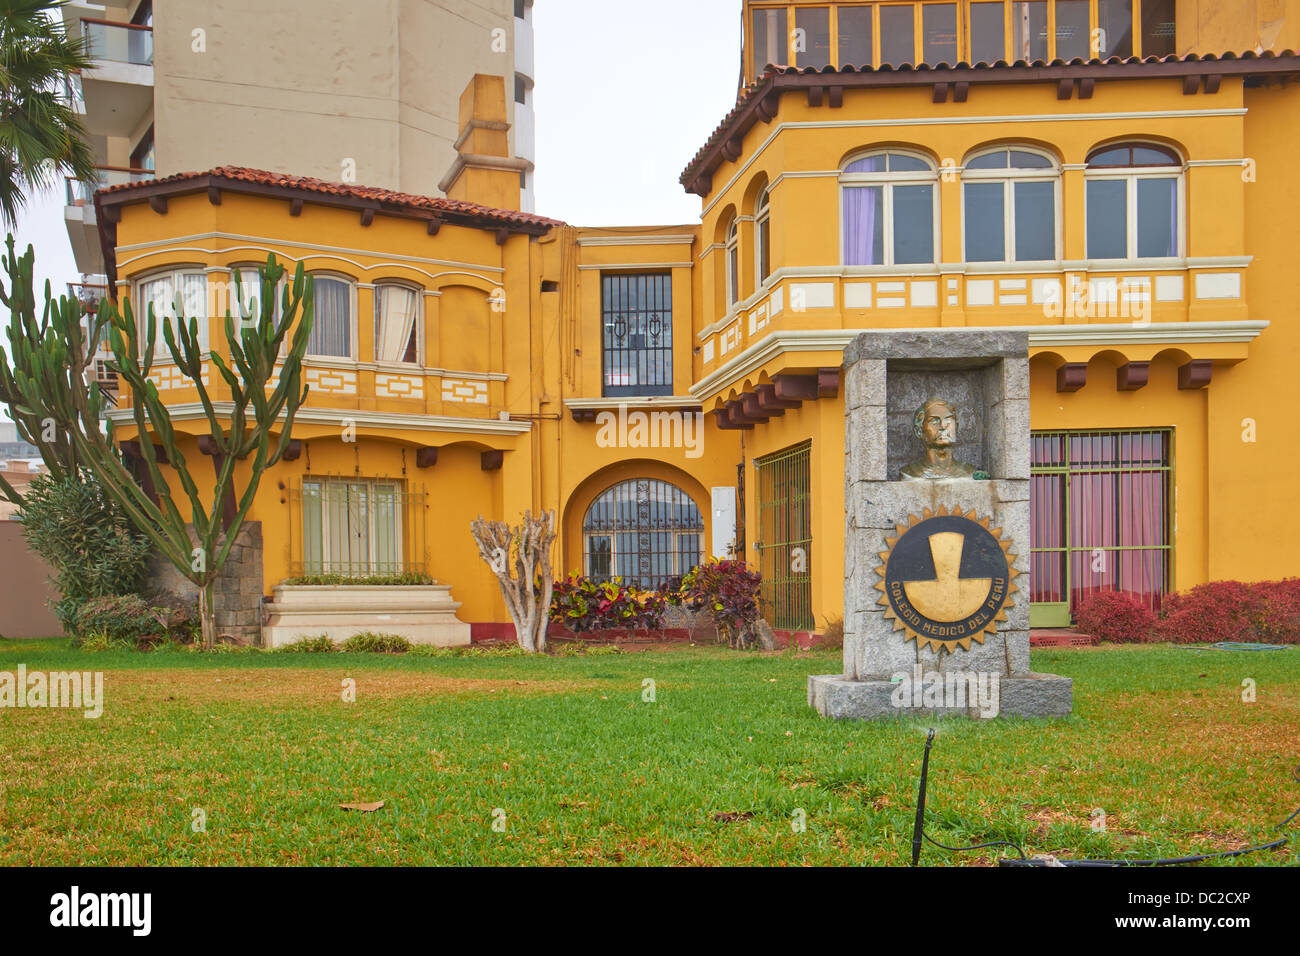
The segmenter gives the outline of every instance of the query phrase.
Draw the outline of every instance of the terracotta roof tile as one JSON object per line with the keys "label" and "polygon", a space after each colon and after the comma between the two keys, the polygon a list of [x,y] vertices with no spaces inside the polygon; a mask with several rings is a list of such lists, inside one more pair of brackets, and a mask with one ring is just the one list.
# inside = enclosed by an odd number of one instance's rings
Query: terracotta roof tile
{"label": "terracotta roof tile", "polygon": [[281,188],[354,200],[372,201],[382,208],[424,211],[435,214],[478,221],[480,225],[514,227],[533,231],[564,225],[561,221],[519,211],[498,209],[472,202],[404,193],[377,187],[331,182],[310,177],[297,176],[235,166],[222,166],[207,171],[181,173],[149,180],[106,187],[96,194],[101,197],[117,196],[143,190],[156,191],[153,187],[171,184],[183,185],[188,182],[207,178],[237,183]]}

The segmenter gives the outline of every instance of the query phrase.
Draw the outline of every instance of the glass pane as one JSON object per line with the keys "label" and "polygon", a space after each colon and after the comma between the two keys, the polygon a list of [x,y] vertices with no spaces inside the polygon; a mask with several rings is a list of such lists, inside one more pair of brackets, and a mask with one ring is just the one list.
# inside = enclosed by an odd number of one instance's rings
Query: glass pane
{"label": "glass pane", "polygon": [[786,13],[785,9],[754,10],[753,17],[752,46],[753,54],[752,67],[754,76],[761,75],[768,64],[785,65],[789,63]]}
{"label": "glass pane", "polygon": [[1056,25],[1056,51],[1055,56],[1059,59],[1089,58],[1089,0],[1057,0],[1055,7]]}
{"label": "glass pane", "polygon": [[973,158],[965,163],[965,169],[1008,169],[1008,150],[997,150]]}
{"label": "glass pane", "polygon": [[304,574],[321,574],[323,555],[322,518],[322,488],[319,482],[304,482],[302,486],[302,528],[303,540]]}
{"label": "glass pane", "polygon": [[758,280],[760,284],[770,275],[770,218],[765,217],[758,224],[758,259],[759,273]]}
{"label": "glass pane", "polygon": [[[1041,2],[1017,2],[1012,4],[1012,52],[1015,59],[1022,60],[1045,60],[1047,56],[1047,13],[1045,0]],[[1084,0],[1085,18],[1088,3]]]}
{"label": "glass pane", "polygon": [[611,575],[612,549],[612,538],[606,534],[598,536],[587,536],[587,576],[600,580],[608,580]]}
{"label": "glass pane", "polygon": [[995,3],[986,2],[970,4],[970,62],[975,63],[992,63],[1005,59],[1004,4],[1000,2]]}
{"label": "glass pane", "polygon": [[1093,154],[1088,161],[1089,167],[1128,167],[1132,161],[1132,150],[1126,146],[1111,148]]}
{"label": "glass pane", "polygon": [[398,489],[392,485],[381,484],[375,486],[373,490],[375,516],[375,572],[379,574],[395,574],[403,570],[400,549],[400,501]]}
{"label": "glass pane", "polygon": [[955,64],[958,60],[956,30],[956,4],[936,4],[930,3],[922,7],[923,62],[931,65],[940,63]]}
{"label": "glass pane", "polygon": [[1015,260],[1020,261],[1050,260],[1055,258],[1055,219],[1054,184],[1049,181],[1023,182],[1014,184],[1015,200]]}
{"label": "glass pane", "polygon": [[1127,180],[1090,180],[1086,187],[1087,227],[1087,254],[1088,258],[1118,259],[1127,257]]}
{"label": "glass pane", "polygon": [[912,6],[889,5],[880,7],[881,59],[883,64],[897,66],[915,63],[914,22],[914,10]]}
{"label": "glass pane", "polygon": [[934,261],[933,226],[933,187],[929,185],[893,187],[893,218],[894,264],[919,263],[930,263]]}
{"label": "glass pane", "polygon": [[928,172],[932,169],[929,164],[922,160],[904,154],[890,153],[888,157],[888,167],[890,172],[908,172],[913,171]]}
{"label": "glass pane", "polygon": [[1140,9],[1141,21],[1141,53],[1143,57],[1156,56],[1161,57],[1174,54],[1176,50],[1175,0],[1143,0]]}
{"label": "glass pane", "polygon": [[1133,52],[1132,33],[1132,0],[1098,0],[1098,11],[1102,57],[1131,57]]}
{"label": "glass pane", "polygon": [[830,43],[829,8],[797,8],[796,13],[796,30],[793,42],[798,67],[813,67],[819,69],[830,65]]}
{"label": "glass pane", "polygon": [[1001,261],[1005,258],[1004,184],[1000,182],[967,182],[964,187],[965,260],[970,262]]}
{"label": "glass pane", "polygon": [[869,66],[873,64],[872,38],[872,7],[848,7],[840,6],[838,10],[838,63],[841,68],[848,66]]}
{"label": "glass pane", "polygon": [[1181,161],[1171,152],[1160,148],[1147,146],[1133,146],[1131,164],[1135,166],[1181,165]]}
{"label": "glass pane", "polygon": [[1052,161],[1044,156],[1019,150],[1011,150],[1009,164],[1011,168],[1022,169],[1033,169],[1052,168]]}
{"label": "glass pane", "polygon": [[1137,181],[1138,257],[1172,257],[1177,255],[1177,224],[1176,179],[1172,178],[1141,179]]}
{"label": "glass pane", "polygon": [[886,154],[877,154],[856,160],[848,165],[845,169],[845,173],[858,173],[881,172],[886,171]]}
{"label": "glass pane", "polygon": [[843,192],[843,253],[845,265],[874,265],[883,264],[883,186],[867,186],[863,187],[844,187]]}

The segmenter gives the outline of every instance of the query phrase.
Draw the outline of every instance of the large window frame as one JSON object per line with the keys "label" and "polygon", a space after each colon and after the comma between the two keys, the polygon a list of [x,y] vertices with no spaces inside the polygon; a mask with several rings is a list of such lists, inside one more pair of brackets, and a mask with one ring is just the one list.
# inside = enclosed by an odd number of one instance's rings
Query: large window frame
{"label": "large window frame", "polygon": [[[192,264],[173,266],[143,274],[133,279],[136,322],[139,335],[136,352],[143,358],[147,344],[144,337],[147,330],[148,306],[152,301],[155,307],[156,328],[155,360],[170,363],[172,359],[163,332],[163,324],[166,318],[172,319],[173,333],[179,346],[178,320],[194,318],[197,322],[200,353],[210,353],[210,318],[211,308],[207,266]],[[167,282],[170,293],[161,296],[150,287]],[[176,316],[178,297],[182,300],[183,315]]]}
{"label": "large window frame", "polygon": [[337,574],[352,577],[398,575],[407,570],[404,533],[408,493],[401,479],[349,478],[330,476],[307,476],[302,479],[300,495],[301,572],[306,575]]}
{"label": "large window frame", "polygon": [[733,217],[727,228],[724,250],[725,309],[729,315],[735,308],[740,298],[739,217]]}
{"label": "large window frame", "polygon": [[[664,479],[641,477],[622,481],[608,487],[595,497],[584,512],[582,530],[584,572],[595,580],[606,581],[621,578],[625,583],[647,589],[656,588],[672,577],[681,575],[703,562],[706,530],[702,510],[684,489]],[[629,558],[636,561],[635,573],[627,573]],[[655,537],[668,546],[656,548]]]}
{"label": "large window frame", "polygon": [[[602,394],[607,397],[673,395],[673,331],[672,272],[656,271],[652,272],[617,272],[601,273],[601,290]],[[625,377],[628,381],[614,382],[615,376]]]}
{"label": "large window frame", "polygon": [[765,184],[757,196],[754,213],[755,277],[755,287],[760,290],[771,275],[771,219],[770,186]]}
{"label": "large window frame", "polygon": [[[991,265],[1038,264],[1060,260],[1062,247],[1061,214],[1061,172],[1057,159],[1045,150],[1014,144],[1003,144],[975,152],[964,161],[961,177],[962,183],[962,261]],[[1017,185],[1044,182],[1052,184],[1052,247],[1049,255],[1033,258],[1020,258],[1017,254],[1016,235]],[[968,211],[968,184],[997,183],[1002,185],[1003,233],[1003,256],[996,259],[972,259],[967,244],[971,217]],[[1007,166],[992,168],[972,168],[970,163],[1004,154],[1007,158]],[[1047,166],[1012,166],[1017,160],[1017,153],[1046,161]]]}
{"label": "large window frame", "polygon": [[[1128,141],[1104,145],[1090,151],[1085,176],[1085,251],[1089,260],[1113,260],[1118,257],[1094,255],[1092,235],[1092,209],[1088,194],[1094,183],[1121,181],[1125,183],[1125,220],[1126,254],[1121,259],[1125,261],[1149,259],[1181,258],[1185,256],[1185,163],[1172,148],[1164,144],[1144,141]],[[1167,255],[1145,256],[1140,254],[1140,230],[1139,183],[1154,180],[1172,180],[1174,212],[1172,226],[1174,230],[1174,248]],[[1134,157],[1128,165],[1095,164],[1103,155],[1126,149]],[[1142,164],[1136,153],[1143,150],[1156,151],[1173,161],[1163,164]]]}
{"label": "large window frame", "polygon": [[[939,173],[934,161],[923,153],[901,148],[876,148],[852,154],[843,164],[838,177],[839,189],[839,218],[840,260],[845,266],[900,267],[935,265],[938,261],[940,245],[940,210],[938,193]],[[897,262],[896,249],[895,193],[899,188],[927,186],[930,191],[931,218],[930,225],[930,258],[912,261]],[[848,190],[879,188],[881,207],[881,263],[850,263],[847,206]],[[856,163],[877,157],[885,157],[886,169],[882,171],[849,171]],[[890,168],[894,163],[893,156],[924,164],[925,170],[908,168],[895,171]]]}

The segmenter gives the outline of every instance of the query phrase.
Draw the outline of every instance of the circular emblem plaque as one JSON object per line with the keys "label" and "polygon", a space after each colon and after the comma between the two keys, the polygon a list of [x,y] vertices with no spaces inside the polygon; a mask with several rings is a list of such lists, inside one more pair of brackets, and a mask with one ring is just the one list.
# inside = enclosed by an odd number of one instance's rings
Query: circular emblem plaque
{"label": "circular emblem plaque", "polygon": [[926,509],[921,517],[909,515],[909,525],[898,525],[895,536],[886,539],[888,550],[880,553],[879,581],[874,587],[883,594],[877,603],[885,608],[886,617],[894,619],[894,630],[906,630],[907,639],[915,640],[919,646],[952,652],[958,647],[969,651],[972,641],[982,644],[986,634],[996,633],[998,621],[1006,621],[1006,611],[1013,603],[1010,596],[1018,589],[1013,580],[1019,573],[1012,565],[1015,555],[1009,553],[1010,539],[1003,540],[1000,528],[990,530],[990,519],[941,507],[936,513]]}

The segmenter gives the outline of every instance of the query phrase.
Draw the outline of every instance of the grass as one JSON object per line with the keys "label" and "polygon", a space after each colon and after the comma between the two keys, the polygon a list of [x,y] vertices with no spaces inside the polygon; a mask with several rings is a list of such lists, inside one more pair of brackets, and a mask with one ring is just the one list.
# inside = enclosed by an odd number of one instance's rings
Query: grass
{"label": "grass", "polygon": [[[415,864],[906,864],[924,725],[834,723],[806,707],[805,677],[839,670],[838,652],[766,655],[698,647],[594,657],[453,656],[72,651],[65,641],[0,641],[0,670],[104,670],[106,707],[99,721],[63,710],[0,710],[0,863],[8,865]],[[1292,770],[1300,761],[1300,648],[1266,654],[1142,647],[1034,651],[1034,668],[1075,677],[1076,716],[1065,721],[942,722],[931,761],[928,831],[949,845],[1010,838],[1030,851],[1096,857],[1181,855],[1263,842],[1300,801]],[[934,864],[989,864],[993,850],[955,856],[927,846],[923,861]],[[1296,844],[1224,864],[1300,864]],[[339,810],[338,803],[386,801],[375,814]],[[1095,834],[1088,824],[1096,807],[1106,812],[1107,832]],[[1257,703],[1241,703],[1241,681],[1257,681]],[[356,703],[340,700],[344,680],[355,680]],[[206,832],[193,832],[196,809],[206,815]],[[647,677],[655,682],[653,703],[642,700]],[[504,812],[505,832],[491,828],[497,810]],[[807,831],[790,826],[801,809]]]}

